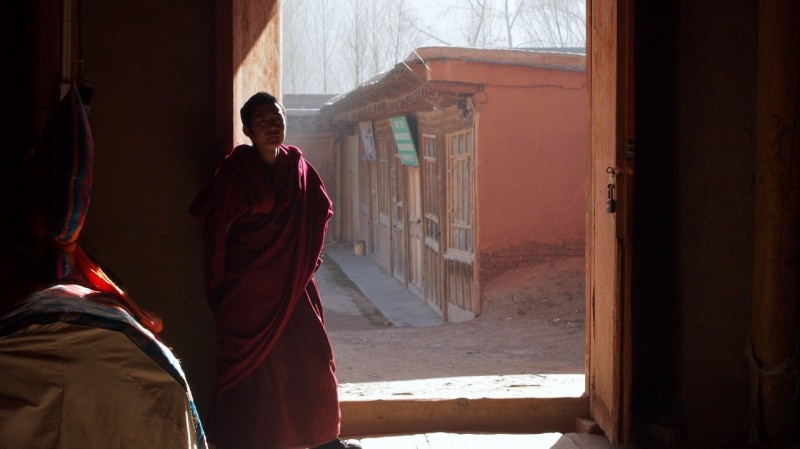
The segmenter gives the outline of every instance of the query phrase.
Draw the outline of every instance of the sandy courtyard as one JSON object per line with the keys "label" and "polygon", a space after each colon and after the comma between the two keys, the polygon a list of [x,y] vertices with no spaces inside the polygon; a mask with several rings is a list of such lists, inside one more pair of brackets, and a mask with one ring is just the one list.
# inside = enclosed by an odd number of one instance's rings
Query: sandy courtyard
{"label": "sandy courtyard", "polygon": [[463,376],[511,376],[523,374],[583,374],[585,357],[584,261],[581,257],[509,272],[491,281],[487,286],[484,298],[485,312],[474,320],[460,323],[449,323],[428,327],[396,327],[390,324],[332,260],[328,258],[316,275],[325,309],[325,318],[337,362],[337,375],[341,384],[440,378]]}

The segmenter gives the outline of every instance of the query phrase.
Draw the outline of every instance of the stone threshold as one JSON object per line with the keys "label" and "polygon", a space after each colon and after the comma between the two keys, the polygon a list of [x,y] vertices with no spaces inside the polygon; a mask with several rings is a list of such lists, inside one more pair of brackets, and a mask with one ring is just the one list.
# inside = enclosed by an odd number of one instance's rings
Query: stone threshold
{"label": "stone threshold", "polygon": [[440,432],[463,433],[483,433],[534,434],[575,432],[579,421],[589,416],[589,401],[585,394],[585,376],[572,374],[538,374],[534,375],[490,376],[476,376],[382,382],[343,384],[339,387],[342,416],[342,435],[352,439],[374,436],[426,434]]}

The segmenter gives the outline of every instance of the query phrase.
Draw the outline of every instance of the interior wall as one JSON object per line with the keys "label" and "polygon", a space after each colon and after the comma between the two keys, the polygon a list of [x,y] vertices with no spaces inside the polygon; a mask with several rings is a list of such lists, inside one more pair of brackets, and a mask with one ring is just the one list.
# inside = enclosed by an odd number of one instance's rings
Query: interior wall
{"label": "interior wall", "polygon": [[210,175],[214,146],[214,0],[158,2],[120,2],[109,0],[82,0],[81,5],[82,44],[87,75],[94,89],[89,118],[95,142],[94,188],[91,205],[82,237],[82,245],[120,279],[136,302],[160,315],[166,323],[162,338],[182,362],[202,416],[206,413],[213,384],[215,343],[210,313],[203,290],[203,255],[200,223],[187,212],[192,200]]}
{"label": "interior wall", "polygon": [[[281,99],[280,42],[280,0],[267,0],[255,2],[248,0],[223,0],[222,3],[232,2],[232,25],[231,34],[224,39],[232,39],[232,56],[231,60],[233,73],[232,86],[233,118],[233,144],[249,144],[250,140],[244,135],[238,110],[250,96],[259,91],[266,91]],[[227,59],[223,63],[229,63]]]}
{"label": "interior wall", "polygon": [[[745,351],[752,307],[755,155],[756,141],[756,91],[758,2],[686,2],[680,13],[679,62],[680,92],[677,175],[679,194],[679,286],[681,322],[679,328],[683,348],[679,376],[682,381],[679,397],[684,410],[686,436],[692,440],[722,441],[726,439],[745,440],[750,388],[749,370]],[[729,404],[721,410],[717,404]]]}
{"label": "interior wall", "polygon": [[636,247],[634,298],[634,405],[638,418],[671,427],[686,441],[701,443],[747,441],[746,426],[751,383],[745,350],[750,324],[753,271],[755,120],[758,2],[720,2],[679,2],[669,5],[637,5],[637,75],[637,104],[637,156]]}
{"label": "interior wall", "polygon": [[20,234],[27,231],[27,223],[19,218],[27,215],[30,200],[22,187],[25,181],[20,167],[25,156],[35,145],[48,119],[54,112],[59,100],[59,84],[61,80],[61,0],[40,0],[38,1],[13,2],[4,5],[0,20],[0,52],[3,56],[3,62],[0,66],[0,78],[3,82],[3,100],[0,104],[0,122],[3,126],[0,136],[0,202],[3,206],[3,211],[0,215],[0,246],[14,245]]}

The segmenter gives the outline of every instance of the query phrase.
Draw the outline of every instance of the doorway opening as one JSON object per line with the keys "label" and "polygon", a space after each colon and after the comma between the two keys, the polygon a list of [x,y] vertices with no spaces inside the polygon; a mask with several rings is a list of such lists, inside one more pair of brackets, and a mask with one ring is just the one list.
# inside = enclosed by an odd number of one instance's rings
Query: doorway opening
{"label": "doorway opening", "polygon": [[[299,144],[333,191],[335,214],[323,267],[317,275],[327,307],[326,319],[335,350],[340,381],[361,392],[372,383],[376,390],[389,391],[385,382],[415,382],[421,379],[448,385],[453,394],[472,387],[524,396],[550,378],[573,386],[577,396],[584,392],[586,365],[585,163],[589,142],[585,121],[588,90],[585,55],[586,5],[583,1],[563,2],[564,10],[543,1],[519,11],[519,28],[503,35],[474,28],[475,11],[459,10],[445,14],[431,6],[437,2],[390,2],[408,8],[402,11],[386,4],[383,16],[370,15],[371,7],[347,9],[349,20],[335,26],[332,3],[296,0],[283,2],[284,14],[283,97],[290,115],[287,142]],[[546,141],[525,140],[524,128],[555,128],[547,119],[547,107],[538,117],[524,114],[529,108],[513,109],[517,119],[492,124],[495,103],[511,104],[516,87],[544,95],[529,104],[549,104],[549,114],[558,115],[558,92],[583,93],[576,101],[582,109],[560,124],[581,129],[576,143],[574,133],[546,134]],[[565,67],[551,82],[477,82],[440,78],[435,60],[463,64],[462,70],[510,69],[522,72],[538,62],[518,62],[537,53]],[[399,284],[411,300],[428,307],[440,320],[436,325],[398,325],[376,305],[390,298],[399,301],[391,290]],[[372,293],[356,279],[353,257],[378,267],[386,274],[387,290]],[[393,120],[403,118],[411,137],[415,161],[407,162]],[[426,26],[423,17],[464,19],[460,24]],[[497,26],[512,18],[496,11],[482,18]],[[298,21],[320,19],[330,6],[327,22],[313,26]],[[394,54],[379,53],[393,37],[397,43]],[[574,177],[571,185],[557,184],[556,173]],[[309,29],[319,30],[318,43],[310,44]],[[338,66],[332,61],[336,42],[342,55]],[[558,197],[557,204],[536,203],[542,197]],[[558,36],[549,25],[557,23],[566,31]],[[510,139],[511,144],[500,144],[502,137],[488,138],[492,132]],[[531,152],[543,155],[537,162],[528,162]],[[330,124],[335,130],[319,130],[318,123]],[[517,148],[504,157],[499,147]],[[370,270],[366,282],[375,283],[376,275]],[[579,157],[558,159],[573,150]],[[495,48],[490,56],[480,45]],[[333,292],[344,298],[338,306]],[[580,81],[573,84],[569,77],[576,74]],[[296,13],[313,6],[308,15]],[[575,209],[579,218],[563,211]],[[302,69],[310,63],[316,70]],[[319,110],[316,123],[312,110]]]}

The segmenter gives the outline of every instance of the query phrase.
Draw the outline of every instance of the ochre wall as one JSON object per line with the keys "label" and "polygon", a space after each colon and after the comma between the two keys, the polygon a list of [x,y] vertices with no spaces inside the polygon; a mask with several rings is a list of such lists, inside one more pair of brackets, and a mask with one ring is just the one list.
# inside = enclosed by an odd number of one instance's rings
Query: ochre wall
{"label": "ochre wall", "polygon": [[[482,272],[528,265],[564,255],[582,256],[585,237],[585,194],[586,154],[588,142],[586,74],[582,67],[565,69],[504,64],[446,61],[429,61],[431,79],[448,79],[483,84],[483,91],[473,96],[476,126],[476,158],[477,250]],[[573,55],[571,59],[574,65],[576,57],[579,62],[583,56]]]}
{"label": "ochre wall", "polygon": [[[585,72],[535,69],[521,70],[519,82],[511,78],[502,86],[487,83],[484,93],[475,96],[479,112],[477,138],[477,170],[479,242],[481,252],[523,241],[558,244],[585,239],[585,167],[587,139]],[[497,68],[493,68],[497,78],[501,76]]]}
{"label": "ochre wall", "polygon": [[271,0],[256,2],[249,0],[228,0],[233,4],[232,13],[233,33],[224,39],[233,39],[232,44],[233,96],[232,100],[234,129],[233,144],[250,143],[242,131],[239,116],[239,108],[253,94],[259,91],[266,91],[280,98],[281,94],[280,57],[280,25],[279,16],[280,4],[279,0]]}
{"label": "ochre wall", "polygon": [[95,92],[89,118],[95,142],[94,186],[91,205],[82,237],[83,246],[115,274],[138,303],[162,316],[165,323],[163,339],[181,360],[201,411],[205,413],[214,379],[213,361],[215,346],[210,312],[204,297],[201,228],[199,222],[187,212],[191,202],[209,175],[213,153],[214,93],[214,2],[119,2],[107,0],[82,1],[83,46],[86,70]]}

